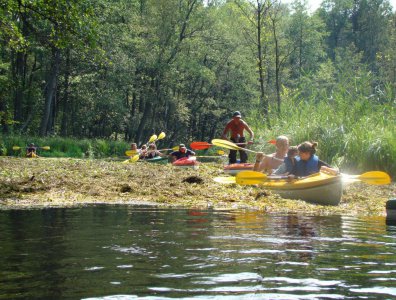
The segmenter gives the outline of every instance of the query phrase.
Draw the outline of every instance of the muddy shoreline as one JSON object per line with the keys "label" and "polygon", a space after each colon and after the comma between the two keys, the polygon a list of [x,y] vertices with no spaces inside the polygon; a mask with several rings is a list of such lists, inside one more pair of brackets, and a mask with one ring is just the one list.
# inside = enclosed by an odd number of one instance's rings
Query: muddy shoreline
{"label": "muddy shoreline", "polygon": [[356,183],[349,186],[345,191],[340,204],[335,207],[324,206],[309,204],[303,201],[283,199],[276,195],[257,187],[233,185],[224,185],[214,182],[213,178],[217,176],[224,176],[221,163],[203,163],[198,170],[186,169],[178,169],[168,164],[154,164],[139,162],[132,164],[123,164],[118,161],[59,158],[44,158],[32,159],[9,157],[0,157],[0,209],[29,209],[53,207],[73,207],[85,205],[103,204],[152,205],[164,207],[177,207],[207,209],[234,209],[257,210],[273,213],[301,213],[315,215],[351,215],[386,216],[385,204],[387,200],[396,195],[396,183],[385,186],[375,186],[362,183]]}

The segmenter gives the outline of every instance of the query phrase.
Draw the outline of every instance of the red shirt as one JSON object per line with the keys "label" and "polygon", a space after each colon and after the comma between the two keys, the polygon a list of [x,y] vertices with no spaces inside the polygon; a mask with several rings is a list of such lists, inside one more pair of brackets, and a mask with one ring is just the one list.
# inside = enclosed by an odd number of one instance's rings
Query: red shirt
{"label": "red shirt", "polygon": [[225,128],[223,132],[223,135],[226,135],[228,131],[231,131],[231,138],[237,138],[239,134],[239,137],[243,137],[244,135],[243,133],[246,128],[247,131],[249,127],[248,126],[241,118],[237,124],[234,119],[232,119],[227,123]]}

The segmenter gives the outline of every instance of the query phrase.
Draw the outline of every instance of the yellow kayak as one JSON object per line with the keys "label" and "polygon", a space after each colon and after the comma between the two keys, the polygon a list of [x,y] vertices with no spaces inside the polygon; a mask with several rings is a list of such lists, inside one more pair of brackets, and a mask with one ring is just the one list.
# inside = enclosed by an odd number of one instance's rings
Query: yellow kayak
{"label": "yellow kayak", "polygon": [[290,182],[285,179],[275,179],[268,178],[269,180],[265,181],[260,184],[261,187],[271,190],[284,198],[295,199],[300,199],[312,203],[324,205],[338,205],[341,199],[343,186],[342,185],[342,176],[336,176],[323,173],[319,173],[312,176],[300,179],[294,180]]}

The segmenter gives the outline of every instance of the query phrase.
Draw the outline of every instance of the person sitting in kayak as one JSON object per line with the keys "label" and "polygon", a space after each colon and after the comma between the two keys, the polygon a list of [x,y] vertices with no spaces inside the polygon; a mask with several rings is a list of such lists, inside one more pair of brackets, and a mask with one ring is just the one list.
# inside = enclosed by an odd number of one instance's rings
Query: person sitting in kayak
{"label": "person sitting in kayak", "polygon": [[155,143],[151,143],[148,148],[147,155],[146,153],[145,159],[151,159],[158,156],[162,157],[165,156],[164,154],[157,150]]}
{"label": "person sitting in kayak", "polygon": [[32,158],[33,157],[38,157],[37,152],[37,147],[33,144],[35,143],[30,143],[28,147],[27,148],[26,153],[26,157]]}
{"label": "person sitting in kayak", "polygon": [[296,146],[290,146],[288,151],[283,163],[272,173],[275,175],[289,175],[293,170],[293,169],[297,162],[297,161],[301,158],[297,157],[298,153],[298,147]]}
{"label": "person sitting in kayak", "polygon": [[282,135],[277,137],[275,142],[276,152],[266,156],[263,152],[258,152],[256,155],[256,161],[253,170],[255,171],[262,172],[267,174],[271,174],[283,163],[289,148],[289,141],[288,137]]}
{"label": "person sitting in kayak", "polygon": [[145,159],[148,153],[147,146],[145,143],[144,145],[142,145],[140,150],[139,153],[139,159]]}
{"label": "person sitting in kayak", "polygon": [[[254,134],[253,132],[245,121],[241,119],[241,114],[239,111],[235,111],[232,116],[232,118],[226,125],[222,134],[223,139],[227,140],[227,135],[230,131],[230,140],[235,143],[240,147],[244,148],[248,144],[253,144]],[[229,155],[229,164],[233,164],[237,162],[237,150],[230,150]],[[239,150],[240,159],[240,163],[246,163],[248,158],[247,151]],[[249,133],[250,137],[249,142],[246,142],[246,138],[244,137],[244,133],[245,129]]]}
{"label": "person sitting in kayak", "polygon": [[187,147],[183,144],[180,144],[179,146],[179,150],[174,152],[170,153],[170,158],[171,162],[173,162],[177,160],[185,157],[187,158],[191,156],[195,156],[195,152],[192,151],[186,148]]}
{"label": "person sitting in kayak", "polygon": [[334,169],[328,164],[319,159],[317,155],[315,155],[316,151],[316,148],[318,144],[317,142],[312,142],[306,141],[298,146],[299,158],[296,163],[292,170],[291,175],[302,177],[308,176],[319,172],[324,171],[333,175],[338,174],[338,170]]}
{"label": "person sitting in kayak", "polygon": [[140,156],[141,150],[142,149],[138,149],[137,144],[135,143],[131,143],[130,148],[131,155],[130,156],[131,158],[136,155],[139,154]]}

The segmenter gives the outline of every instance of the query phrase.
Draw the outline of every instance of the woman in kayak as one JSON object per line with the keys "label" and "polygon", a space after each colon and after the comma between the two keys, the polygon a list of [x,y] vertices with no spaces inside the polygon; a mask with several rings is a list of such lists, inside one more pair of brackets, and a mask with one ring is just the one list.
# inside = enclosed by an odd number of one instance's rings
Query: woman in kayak
{"label": "woman in kayak", "polygon": [[166,155],[157,150],[157,148],[155,144],[153,143],[152,142],[149,146],[147,153],[145,157],[145,159],[151,159],[155,157],[160,156],[162,157]]}
{"label": "woman in kayak", "polygon": [[183,144],[180,144],[179,146],[179,150],[174,152],[170,153],[170,158],[171,162],[173,162],[181,158],[187,157],[187,158],[191,156],[195,156],[195,152],[192,151],[186,148],[187,147]]}
{"label": "woman in kayak", "polygon": [[312,142],[306,141],[298,146],[299,159],[296,163],[291,173],[293,175],[300,177],[304,177],[321,171],[325,171],[327,173],[334,175],[338,174],[338,170],[334,169],[328,164],[319,159],[317,155],[315,155],[316,151],[316,148],[318,144],[317,142]]}

